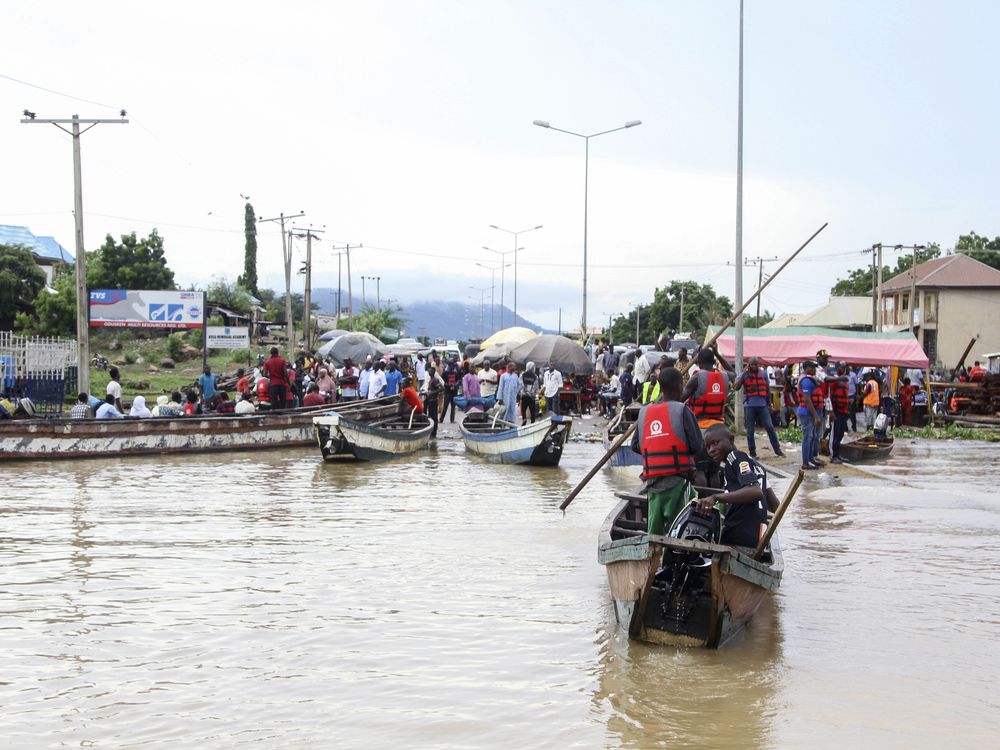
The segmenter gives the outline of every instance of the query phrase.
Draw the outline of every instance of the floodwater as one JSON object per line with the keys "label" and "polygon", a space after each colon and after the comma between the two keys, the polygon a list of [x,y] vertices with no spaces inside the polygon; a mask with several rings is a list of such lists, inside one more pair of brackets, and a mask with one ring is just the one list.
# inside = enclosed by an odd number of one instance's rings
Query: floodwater
{"label": "floodwater", "polygon": [[596,534],[621,481],[603,471],[563,516],[556,506],[602,451],[598,445],[571,442],[558,470],[491,465],[467,458],[460,442],[441,440],[437,452],[380,465],[327,466],[310,450],[205,456],[4,465],[0,525],[0,735],[4,747],[285,748],[325,747],[598,748],[920,748],[1000,747],[1000,506],[995,495],[997,446],[930,442],[899,447],[880,478],[853,479],[849,486],[829,473],[810,477],[782,525],[786,578],[746,632],[720,652],[647,646],[617,636],[603,570],[596,562]]}

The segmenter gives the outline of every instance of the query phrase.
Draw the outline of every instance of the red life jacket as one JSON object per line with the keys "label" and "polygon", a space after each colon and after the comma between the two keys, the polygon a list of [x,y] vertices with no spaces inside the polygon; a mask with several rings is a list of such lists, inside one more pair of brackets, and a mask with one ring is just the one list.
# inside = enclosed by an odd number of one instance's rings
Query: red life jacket
{"label": "red life jacket", "polygon": [[849,413],[849,408],[848,387],[846,383],[836,381],[832,381],[827,384],[834,413],[846,414]]}
{"label": "red life jacket", "polygon": [[678,475],[688,475],[695,467],[694,457],[683,438],[683,411],[686,407],[679,402],[655,402],[645,408],[643,428],[641,439],[643,466],[643,479],[661,476]]}
{"label": "red life jacket", "polygon": [[985,369],[980,366],[975,366],[969,370],[968,378],[970,382],[978,382],[984,380],[986,373]]}
{"label": "red life jacket", "polygon": [[816,379],[809,376],[801,376],[797,385],[798,405],[801,408],[807,408],[806,401],[806,397],[802,389],[802,384],[804,380],[808,379],[814,383],[815,387],[811,394],[811,398],[814,408],[818,411],[822,410],[824,406],[825,397],[819,383]]}
{"label": "red life jacket", "polygon": [[256,385],[258,402],[265,403],[269,403],[270,400],[268,388],[268,382],[262,378],[258,380]]}
{"label": "red life jacket", "polygon": [[769,394],[769,388],[767,379],[760,374],[760,372],[753,373],[747,370],[744,375],[744,388],[745,398],[760,397],[767,398]]}
{"label": "red life jacket", "polygon": [[694,414],[699,420],[706,419],[723,419],[727,394],[726,383],[723,374],[717,371],[701,371],[706,373],[706,388],[704,394],[690,398],[690,405]]}

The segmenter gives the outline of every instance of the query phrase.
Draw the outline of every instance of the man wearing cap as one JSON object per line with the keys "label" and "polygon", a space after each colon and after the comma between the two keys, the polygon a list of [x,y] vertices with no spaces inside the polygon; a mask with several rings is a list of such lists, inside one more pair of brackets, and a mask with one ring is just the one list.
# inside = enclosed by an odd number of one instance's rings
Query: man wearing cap
{"label": "man wearing cap", "polygon": [[852,400],[849,394],[847,376],[848,367],[845,361],[839,361],[836,368],[837,378],[829,380],[829,396],[832,407],[832,415],[833,421],[830,446],[831,463],[842,463],[840,456],[840,447],[847,429]]}
{"label": "man wearing cap", "polygon": [[817,460],[815,450],[818,445],[817,435],[821,427],[821,420],[819,414],[823,401],[822,393],[818,391],[816,379],[816,361],[807,361],[802,363],[802,373],[799,378],[797,386],[798,405],[797,410],[797,417],[803,433],[802,444],[802,470],[813,470],[825,465]]}
{"label": "man wearing cap", "polygon": [[760,370],[758,357],[750,357],[744,370],[737,378],[733,386],[734,390],[744,389],[744,406],[747,440],[750,458],[757,458],[755,438],[755,431],[757,424],[764,428],[776,456],[783,456],[772,421],[768,404],[769,394],[769,386],[767,378]]}

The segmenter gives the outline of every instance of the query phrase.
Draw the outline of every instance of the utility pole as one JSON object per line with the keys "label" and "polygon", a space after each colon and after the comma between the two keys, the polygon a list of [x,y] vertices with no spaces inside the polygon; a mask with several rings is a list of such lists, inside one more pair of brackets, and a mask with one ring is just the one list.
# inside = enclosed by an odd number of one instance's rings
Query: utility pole
{"label": "utility pole", "polygon": [[679,315],[678,329],[677,330],[678,334],[683,333],[684,308],[685,292],[686,288],[686,284],[682,284],[681,289],[681,293]]}
{"label": "utility pole", "polygon": [[307,242],[307,249],[306,260],[304,266],[305,279],[304,298],[304,310],[303,314],[304,322],[304,346],[307,351],[311,349],[312,343],[311,304],[311,245],[314,238],[319,240],[315,233],[322,233],[326,230],[309,228],[303,233],[293,235],[300,238],[305,238]]}
{"label": "utility pole", "polygon": [[561,320],[562,310],[560,306],[558,309],[558,332],[560,336],[562,333],[562,329]]}
{"label": "utility pole", "polygon": [[878,320],[878,332],[882,332],[883,328],[883,299],[882,294],[883,274],[882,245],[880,242],[877,246],[877,298]]}
{"label": "utility pole", "polygon": [[284,263],[286,286],[286,331],[289,355],[294,359],[295,342],[291,294],[291,263],[292,253],[290,232],[286,235],[285,222],[295,218],[305,217],[305,212],[301,210],[298,214],[285,216],[282,212],[278,217],[257,220],[261,223],[270,222],[279,222],[281,231],[283,259]]}
{"label": "utility pole", "polygon": [[[744,66],[744,1],[740,0],[739,15],[739,55],[738,78],[737,173],[735,262],[736,266],[734,309],[740,310],[743,306],[743,252],[742,248],[743,190],[743,92]],[[739,314],[735,322],[735,368],[738,376],[743,370],[743,315]],[[741,430],[743,411],[737,407],[734,411],[734,419],[737,432]]]}
{"label": "utility pole", "polygon": [[914,330],[916,299],[916,276],[915,269],[917,262],[917,253],[918,247],[923,247],[914,244],[912,248],[911,277],[911,287],[909,305],[909,330],[912,334]]}
{"label": "utility pole", "polygon": [[[120,113],[120,119],[82,119],[74,113],[70,119],[36,119],[36,114],[27,110],[23,112],[22,124],[52,124],[72,136],[74,187],[76,298],[76,318],[78,369],[78,387],[80,391],[90,394],[89,315],[89,297],[86,284],[86,262],[83,226],[82,179],[80,136],[98,124],[128,124],[124,108]],[[90,126],[81,130],[81,124]],[[71,125],[68,130],[64,125]]]}
{"label": "utility pole", "polygon": [[636,310],[636,346],[638,347],[640,344],[640,323],[641,305],[637,305]]}
{"label": "utility pole", "polygon": [[[332,248],[335,249],[341,249],[345,250],[346,256],[348,287],[348,307],[349,311],[348,314],[349,318],[348,329],[353,332],[353,302],[352,279],[350,260],[350,252],[352,248],[357,249],[363,247],[363,244],[352,245],[347,242],[343,248]],[[340,314],[338,309],[338,319]]]}
{"label": "utility pole", "polygon": [[873,332],[877,331],[877,311],[876,268],[876,262],[877,256],[875,243],[870,250],[872,257],[872,328]]}
{"label": "utility pole", "polygon": [[365,307],[367,307],[366,296],[365,286],[365,282],[367,277],[363,275],[361,278],[362,282],[363,305]]}
{"label": "utility pole", "polygon": [[380,276],[375,276],[376,282],[377,304],[377,311],[381,313],[380,290]]}
{"label": "utility pole", "polygon": [[338,262],[338,278],[337,301],[337,310],[336,314],[337,328],[340,328],[340,318],[342,310],[342,301],[341,297],[342,281],[342,269],[341,267],[342,253],[337,252]]}

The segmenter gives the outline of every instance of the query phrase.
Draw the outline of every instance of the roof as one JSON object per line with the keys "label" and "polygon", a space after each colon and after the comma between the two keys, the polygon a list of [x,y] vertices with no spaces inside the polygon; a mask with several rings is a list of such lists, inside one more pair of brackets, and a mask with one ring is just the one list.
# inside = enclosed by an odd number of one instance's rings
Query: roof
{"label": "roof", "polygon": [[807,314],[799,316],[799,320],[791,325],[804,327],[815,326],[833,328],[857,328],[870,327],[872,323],[872,298],[867,296],[845,296],[843,297],[831,297],[827,304]]}
{"label": "roof", "polygon": [[[791,327],[780,329],[766,329],[744,328],[743,357],[757,356],[763,364],[782,365],[814,359],[817,351],[825,349],[829,352],[831,361],[844,360],[852,365],[877,366],[888,364],[925,369],[928,365],[928,358],[912,333],[862,332],[816,327]],[[728,332],[718,338],[719,353],[729,360],[735,356],[735,334]],[[710,327],[708,333],[709,337],[718,328]]]}
{"label": "roof", "polygon": [[[1000,271],[967,255],[961,254],[954,254],[928,260],[916,266],[916,286],[923,288],[954,287],[977,287],[1000,288]],[[882,292],[905,291],[911,287],[912,279],[911,271],[907,270],[882,284]]]}
{"label": "roof", "polygon": [[761,327],[767,329],[776,328],[780,328],[797,325],[803,316],[802,314],[785,313]]}
{"label": "roof", "polygon": [[74,256],[51,236],[36,236],[26,227],[21,226],[0,224],[0,244],[17,245],[23,246],[33,253],[38,259],[53,261],[62,261],[68,263],[74,263]]}

